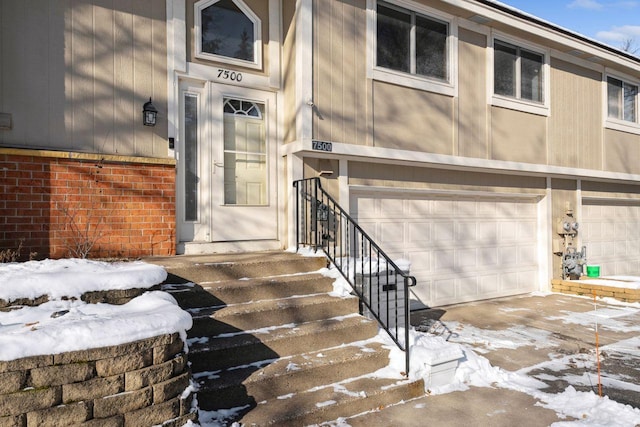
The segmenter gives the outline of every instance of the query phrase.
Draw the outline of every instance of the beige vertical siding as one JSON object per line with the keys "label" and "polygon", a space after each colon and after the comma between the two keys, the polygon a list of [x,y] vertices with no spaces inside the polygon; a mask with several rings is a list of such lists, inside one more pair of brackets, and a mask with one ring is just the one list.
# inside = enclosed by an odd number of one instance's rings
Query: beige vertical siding
{"label": "beige vertical siding", "polygon": [[[339,161],[334,159],[325,159],[304,157],[304,163],[303,176],[306,178],[320,177],[322,188],[338,201],[339,198],[339,184],[338,180],[339,174]],[[324,172],[322,176],[319,173]],[[330,174],[327,172],[333,172]]]}
{"label": "beige vertical siding", "polygon": [[[140,156],[161,157],[167,156],[166,129],[167,76],[166,65],[166,8],[164,2],[153,0],[61,0],[44,2],[15,0],[0,2],[1,25],[0,36],[2,40],[0,85],[3,91],[0,101],[0,111],[13,114],[13,130],[0,132],[0,144],[7,146],[46,148]],[[142,122],[142,106],[151,96],[160,112],[156,127],[143,127]]]}
{"label": "beige vertical siding", "polygon": [[487,127],[486,62],[486,36],[460,28],[459,33],[459,88],[458,111],[458,155],[466,157],[488,158]]}
{"label": "beige vertical siding", "polygon": [[629,199],[633,199],[637,200],[640,199],[640,185],[625,184],[606,182],[582,181],[581,183],[582,197],[597,197],[608,198]]}
{"label": "beige vertical siding", "polygon": [[283,17],[282,22],[283,27],[282,32],[283,47],[282,51],[283,75],[282,75],[284,99],[284,108],[283,121],[284,125],[283,134],[283,142],[288,143],[296,140],[296,102],[295,79],[296,75],[295,70],[295,36],[296,30],[295,19],[296,9],[295,11],[296,0],[284,0],[282,4]]}
{"label": "beige vertical siding", "polygon": [[313,43],[314,59],[313,63],[314,93],[314,138],[321,140],[358,144],[366,144],[367,113],[366,44],[366,0],[337,1],[331,0],[314,0],[314,38]]}
{"label": "beige vertical siding", "polygon": [[619,131],[609,129],[605,129],[604,160],[605,170],[617,172],[622,172],[636,174],[640,174],[640,135],[636,135]]}
{"label": "beige vertical siding", "polygon": [[549,119],[549,163],[553,165],[594,169],[602,169],[602,74],[553,58],[551,64],[551,109],[552,113]]}
{"label": "beige vertical siding", "polygon": [[376,81],[373,85],[373,95],[374,145],[381,147],[453,155],[453,111],[454,105],[453,98],[429,92],[402,87]]}
{"label": "beige vertical siding", "polygon": [[261,21],[261,35],[263,43],[262,52],[263,63],[262,64],[262,70],[247,69],[242,67],[224,63],[224,64],[205,59],[195,58],[196,51],[195,38],[194,4],[200,0],[187,0],[185,3],[186,8],[187,30],[187,61],[211,66],[222,65],[228,69],[236,69],[245,72],[249,72],[266,75],[269,68],[269,51],[268,47],[269,35],[269,0],[243,0],[246,4]]}
{"label": "beige vertical siding", "polygon": [[497,107],[492,107],[491,112],[491,158],[497,160],[512,161],[542,164],[547,164],[546,127],[546,117]]}
{"label": "beige vertical siding", "polygon": [[378,186],[400,188],[461,191],[477,191],[503,193],[525,193],[543,195],[546,187],[546,179],[539,177],[515,176],[503,174],[496,174],[429,168],[413,167],[362,162],[349,162],[349,185]]}
{"label": "beige vertical siding", "polygon": [[[568,207],[570,207],[576,216],[578,203],[582,203],[577,198],[577,182],[573,180],[555,179],[551,179],[551,185],[552,223],[550,229],[551,239],[562,239],[557,233],[556,223],[559,219],[564,217]],[[552,266],[553,270],[553,277],[561,277],[562,273],[562,266],[561,257],[557,256],[553,256]],[[580,222],[580,217],[576,219]]]}

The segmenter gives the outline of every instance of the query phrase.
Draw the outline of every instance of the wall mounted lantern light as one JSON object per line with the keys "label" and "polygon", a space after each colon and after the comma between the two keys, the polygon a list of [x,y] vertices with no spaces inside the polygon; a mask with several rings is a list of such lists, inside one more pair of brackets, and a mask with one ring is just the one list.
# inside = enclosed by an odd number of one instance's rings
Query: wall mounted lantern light
{"label": "wall mounted lantern light", "polygon": [[156,120],[158,111],[152,103],[151,96],[148,101],[143,106],[143,124],[146,126],[156,126]]}

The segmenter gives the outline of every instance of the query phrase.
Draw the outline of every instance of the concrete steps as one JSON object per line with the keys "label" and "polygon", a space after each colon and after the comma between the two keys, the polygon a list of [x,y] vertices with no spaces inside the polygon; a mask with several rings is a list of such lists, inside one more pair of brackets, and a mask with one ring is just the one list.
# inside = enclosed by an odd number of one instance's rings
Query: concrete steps
{"label": "concrete steps", "polygon": [[316,294],[318,295],[291,297],[286,299],[270,300],[264,300],[221,307],[211,307],[200,309],[190,309],[194,322],[193,328],[189,332],[189,337],[200,336],[212,336],[229,333],[239,330],[253,330],[270,326],[307,322],[326,319],[328,315],[334,317],[358,313],[358,299],[354,297],[350,298],[338,299],[327,294]]}
{"label": "concrete steps", "polygon": [[241,368],[201,373],[195,377],[199,384],[198,399],[207,405],[207,409],[220,409],[266,401],[270,398],[284,396],[308,390],[321,384],[331,384],[338,378],[345,378],[364,375],[388,365],[388,350],[378,343],[370,343],[359,346],[343,346],[318,352],[313,352],[270,360]]}
{"label": "concrete steps", "polygon": [[305,257],[283,252],[194,256],[159,259],[154,257],[151,261],[165,266],[170,275],[164,287],[194,318],[194,327],[188,332],[189,359],[194,377],[199,384],[198,401],[201,410],[222,410],[244,407],[241,413],[232,411],[228,423],[238,421],[244,425],[308,425],[344,417],[416,397],[424,394],[422,382],[405,381],[399,372],[395,379],[377,379],[374,373],[388,365],[388,350],[376,340],[378,324],[358,314],[357,297],[339,298],[328,295],[334,281],[319,274],[318,270],[326,266],[326,259],[317,257]]}

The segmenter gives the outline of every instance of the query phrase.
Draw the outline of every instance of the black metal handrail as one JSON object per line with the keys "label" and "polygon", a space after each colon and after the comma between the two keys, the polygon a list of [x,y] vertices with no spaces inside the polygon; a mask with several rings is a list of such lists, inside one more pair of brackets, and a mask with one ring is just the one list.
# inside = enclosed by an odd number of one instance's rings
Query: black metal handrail
{"label": "black metal handrail", "polygon": [[[350,285],[360,301],[360,314],[367,314],[376,319],[400,349],[405,352],[406,373],[408,377],[410,365],[409,347],[409,287],[416,285],[416,279],[398,267],[348,213],[323,189],[319,178],[309,178],[293,182],[296,192],[296,247],[309,246],[316,250],[321,249]],[[404,343],[400,336],[404,332]]]}

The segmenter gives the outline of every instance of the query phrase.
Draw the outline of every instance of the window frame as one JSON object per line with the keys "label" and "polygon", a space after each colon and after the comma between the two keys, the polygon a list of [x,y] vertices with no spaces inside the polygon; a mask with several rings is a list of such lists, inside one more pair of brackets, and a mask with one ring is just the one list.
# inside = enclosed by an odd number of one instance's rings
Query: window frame
{"label": "window frame", "polygon": [[[603,73],[603,108],[604,126],[607,128],[640,135],[640,79],[639,79],[620,73],[607,70]],[[624,84],[632,85],[638,87],[638,92],[635,96],[635,121],[631,121],[609,116],[609,92],[608,83],[609,77],[620,81]],[[622,100],[622,107],[624,104],[624,100]]]}
{"label": "window frame", "polygon": [[[457,19],[453,16],[414,2],[410,0],[380,0],[389,5],[406,10],[410,13],[419,15],[427,19],[446,24],[448,28],[445,51],[447,64],[446,71],[447,79],[443,80],[419,74],[413,74],[382,67],[377,65],[377,7],[379,0],[367,0],[367,77],[371,79],[454,97],[458,95],[457,90],[458,77],[457,30]],[[416,54],[412,51],[412,56]]]}
{"label": "window frame", "polygon": [[202,59],[255,69],[262,69],[262,52],[263,48],[262,35],[262,20],[241,0],[231,0],[253,24],[254,30],[254,39],[253,43],[254,55],[254,61],[250,61],[206,52],[202,51],[202,10],[217,3],[222,0],[200,0],[194,4],[194,24],[195,58]]}
{"label": "window frame", "polygon": [[[545,116],[550,116],[550,50],[498,32],[492,32],[490,39],[489,54],[487,55],[488,65],[487,82],[488,98],[492,106],[500,107]],[[513,46],[517,48],[518,52],[516,62],[516,97],[498,94],[495,93],[495,46],[496,42]],[[533,101],[521,97],[521,59],[520,50],[524,50],[531,53],[542,56],[542,102]]]}

